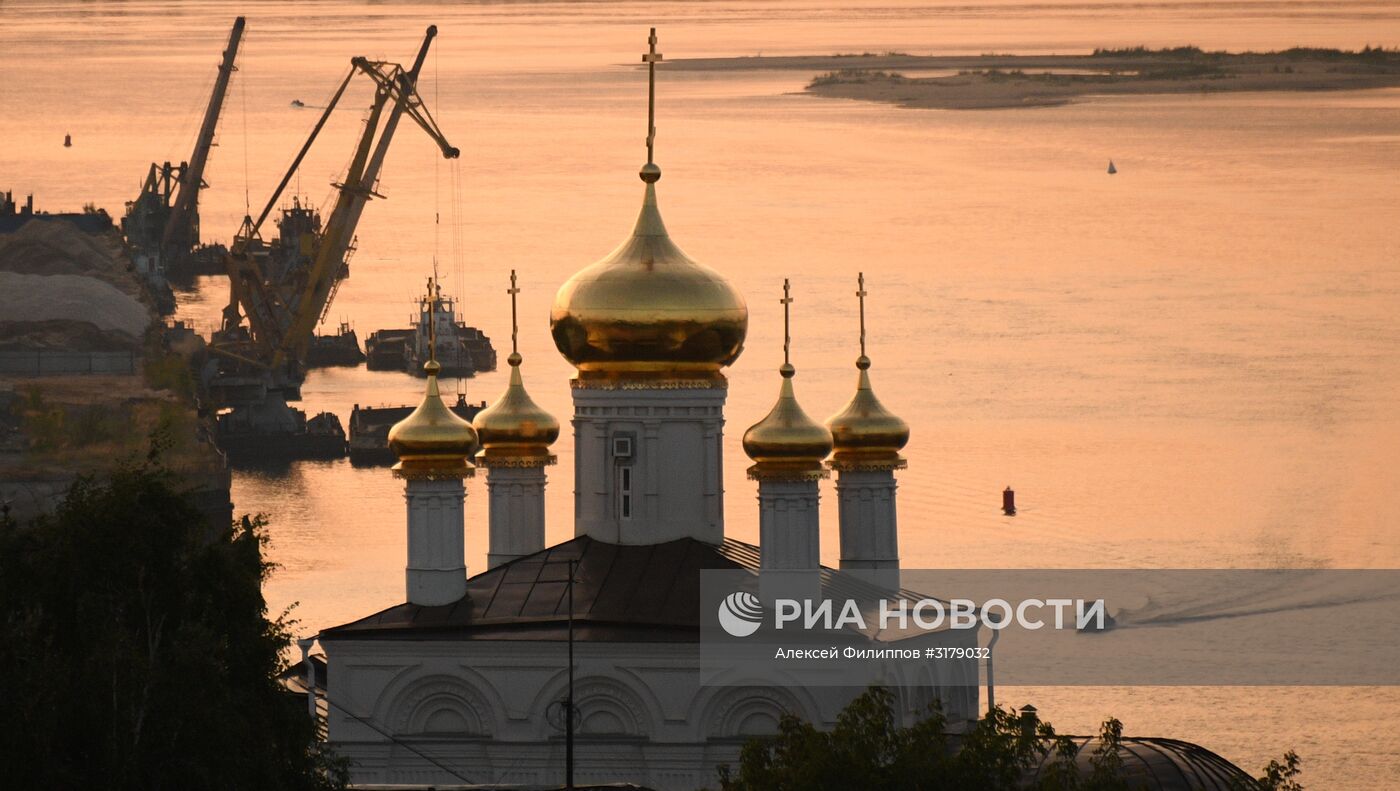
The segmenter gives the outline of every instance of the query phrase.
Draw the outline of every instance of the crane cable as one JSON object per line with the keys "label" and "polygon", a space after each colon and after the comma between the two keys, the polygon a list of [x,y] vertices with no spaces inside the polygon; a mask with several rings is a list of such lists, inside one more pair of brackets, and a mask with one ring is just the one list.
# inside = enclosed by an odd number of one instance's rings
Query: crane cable
{"label": "crane cable", "polygon": [[247,97],[248,93],[248,82],[245,67],[240,66],[238,70],[241,74],[238,84],[242,107],[243,133],[245,217],[251,217],[251,211],[249,165],[249,151]]}

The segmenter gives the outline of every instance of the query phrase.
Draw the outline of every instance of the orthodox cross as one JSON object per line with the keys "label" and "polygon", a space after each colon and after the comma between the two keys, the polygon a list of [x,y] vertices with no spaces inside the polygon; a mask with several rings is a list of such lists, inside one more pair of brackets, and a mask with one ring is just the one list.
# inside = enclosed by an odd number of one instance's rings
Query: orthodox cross
{"label": "orthodox cross", "polygon": [[860,352],[862,357],[866,355],[865,303],[865,298],[868,294],[864,286],[864,277],[862,271],[858,277],[858,291],[855,293],[858,298],[860,307]]}
{"label": "orthodox cross", "polygon": [[784,365],[790,364],[790,306],[794,299],[790,295],[790,285],[789,280],[785,278],[783,287],[784,291],[784,297],[779,301],[783,305],[784,313]]}
{"label": "orthodox cross", "polygon": [[436,350],[436,304],[434,297],[437,291],[436,278],[434,277],[428,279],[428,314],[429,348],[428,350],[430,362],[436,362],[435,356]]}
{"label": "orthodox cross", "polygon": [[512,269],[510,277],[511,285],[507,292],[511,296],[512,310],[512,354],[518,353],[518,333],[517,304],[516,295],[521,292],[517,285],[517,279],[516,270]]}
{"label": "orthodox cross", "polygon": [[653,155],[654,141],[656,130],[654,121],[655,117],[655,64],[663,60],[663,56],[656,51],[657,41],[656,30],[653,26],[650,30],[649,40],[649,52],[642,54],[642,62],[647,63],[649,68],[649,87],[648,132],[646,141],[648,153],[648,164],[653,163]]}

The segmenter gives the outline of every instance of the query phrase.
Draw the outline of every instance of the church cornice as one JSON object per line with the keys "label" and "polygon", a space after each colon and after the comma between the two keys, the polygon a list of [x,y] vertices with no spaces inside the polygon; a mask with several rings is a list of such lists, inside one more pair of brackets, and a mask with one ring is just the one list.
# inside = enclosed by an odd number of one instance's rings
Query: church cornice
{"label": "church cornice", "polygon": [[579,390],[727,390],[729,381],[721,374],[716,374],[712,377],[634,376],[579,376],[570,380],[571,389]]}
{"label": "church cornice", "polygon": [[462,460],[461,466],[455,465],[433,465],[411,464],[405,461],[395,465],[392,471],[394,477],[406,480],[426,480],[430,481],[457,480],[475,477],[475,467]]}
{"label": "church cornice", "polygon": [[907,460],[901,457],[890,459],[874,459],[832,460],[827,462],[828,467],[833,471],[842,472],[866,472],[893,471],[907,468]]}
{"label": "church cornice", "polygon": [[477,467],[489,468],[538,468],[557,464],[557,456],[553,454],[525,456],[477,456]]}
{"label": "church cornice", "polygon": [[771,464],[759,463],[751,466],[747,472],[747,477],[752,480],[759,481],[790,482],[817,481],[828,478],[830,474],[828,470],[818,467],[802,466],[798,467],[784,466],[775,466]]}

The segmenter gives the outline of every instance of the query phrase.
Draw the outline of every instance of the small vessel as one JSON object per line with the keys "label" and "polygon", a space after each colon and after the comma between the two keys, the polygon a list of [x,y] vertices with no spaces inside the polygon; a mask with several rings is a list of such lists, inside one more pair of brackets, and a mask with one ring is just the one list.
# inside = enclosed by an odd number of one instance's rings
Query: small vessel
{"label": "small vessel", "polygon": [[234,410],[217,416],[216,443],[226,453],[231,464],[239,466],[304,459],[342,459],[347,453],[346,435],[338,417],[331,412],[323,412],[308,419],[303,411],[290,408],[279,394],[270,393],[259,405]]}
{"label": "small vessel", "polygon": [[[408,416],[416,407],[412,405],[402,406],[363,407],[356,403],[350,415],[348,449],[351,464],[358,466],[369,466],[395,463],[395,457],[388,445],[388,434],[391,427]],[[459,393],[457,400],[449,409],[465,420],[471,421],[487,405],[484,401],[475,404],[467,402],[464,394]]]}
{"label": "small vessel", "polygon": [[497,366],[497,354],[489,338],[478,328],[466,325],[456,310],[454,298],[441,294],[440,286],[430,278],[428,293],[419,300],[417,313],[410,329],[391,329],[375,331],[366,341],[367,367],[372,370],[400,370],[422,376],[430,344],[434,345],[436,360],[442,367],[439,375],[443,377],[469,377],[479,372],[494,371]]}
{"label": "small vessel", "polygon": [[357,366],[366,360],[366,356],[361,350],[356,333],[348,322],[341,322],[335,334],[320,334],[314,335],[308,347],[306,364],[308,368],[338,366]]}
{"label": "small vessel", "polygon": [[294,99],[290,102],[290,106],[298,108],[304,108],[306,105],[300,99]]}
{"label": "small vessel", "polygon": [[72,147],[72,141],[71,134],[65,134],[64,147]]}
{"label": "small vessel", "polygon": [[366,365],[369,370],[387,370],[402,371],[406,369],[409,343],[414,333],[412,329],[377,330],[367,338],[365,345]]}
{"label": "small vessel", "polygon": [[1111,159],[1108,166],[1107,173],[1110,175],[1116,174],[1118,172],[1114,163]]}

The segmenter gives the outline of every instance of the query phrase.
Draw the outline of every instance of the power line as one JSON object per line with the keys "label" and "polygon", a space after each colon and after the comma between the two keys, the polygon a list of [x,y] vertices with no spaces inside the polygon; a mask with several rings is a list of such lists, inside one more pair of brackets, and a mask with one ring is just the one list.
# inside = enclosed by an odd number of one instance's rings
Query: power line
{"label": "power line", "polygon": [[360,716],[331,700],[328,692],[322,696],[328,707],[333,707],[361,723],[369,727],[392,742],[401,746],[466,784],[472,784],[474,781],[455,770],[416,748],[376,725],[371,719]]}

